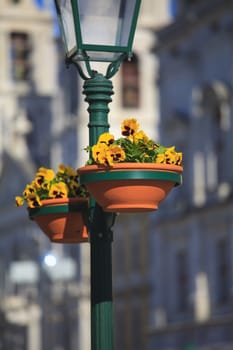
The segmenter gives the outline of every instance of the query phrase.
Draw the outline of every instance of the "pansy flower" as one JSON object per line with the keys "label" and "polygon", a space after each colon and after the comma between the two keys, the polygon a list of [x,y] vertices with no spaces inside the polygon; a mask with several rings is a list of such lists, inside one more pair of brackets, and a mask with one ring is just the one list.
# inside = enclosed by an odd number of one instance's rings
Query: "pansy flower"
{"label": "pansy flower", "polygon": [[166,162],[165,154],[163,153],[159,153],[156,158],[156,163],[158,163],[162,164]]}
{"label": "pansy flower", "polygon": [[120,146],[116,145],[111,145],[106,153],[106,157],[108,165],[113,165],[114,163],[118,163],[124,160],[125,158],[125,153],[123,149]]}
{"label": "pansy flower", "polygon": [[54,179],[55,178],[55,174],[53,170],[52,169],[48,169],[43,167],[40,167],[37,173],[35,178],[35,182],[38,187],[40,187],[43,182],[46,181],[50,181]]}
{"label": "pansy flower", "polygon": [[167,148],[165,151],[165,155],[166,163],[169,164],[176,164],[176,157],[175,146],[174,146]]}
{"label": "pansy flower", "polygon": [[37,172],[34,179],[31,183],[26,186],[21,196],[16,196],[15,199],[16,206],[22,206],[26,202],[29,208],[33,208],[42,205],[44,199],[59,198],[86,197],[89,196],[84,185],[82,187],[79,182],[79,177],[76,171],[71,167],[60,164],[57,171],[56,176],[52,169],[48,169],[43,167],[40,167]]}
{"label": "pansy flower", "polygon": [[63,176],[61,175],[66,175],[70,177],[70,176],[73,177],[77,176],[77,175],[76,171],[72,168],[63,164],[60,164],[58,168],[57,176],[58,175],[59,177],[59,175]]}
{"label": "pansy flower", "polygon": [[31,182],[33,183],[26,185],[26,186],[23,192],[23,196],[25,199],[31,196],[36,193],[36,190],[35,183]]}
{"label": "pansy flower", "polygon": [[[165,147],[149,138],[143,130],[139,130],[140,125],[134,117],[130,119],[125,119],[121,125],[121,131],[122,137],[115,139],[113,135],[109,133],[104,133],[100,135],[97,143],[91,147],[90,146],[85,149],[88,151],[92,150],[92,158],[86,164],[99,164],[107,166],[122,162],[149,163],[173,164],[178,165],[182,165],[182,153],[175,150],[175,146],[169,147]],[[121,148],[114,148],[117,146]]]}
{"label": "pansy flower", "polygon": [[133,118],[132,119],[128,119],[124,120],[121,126],[121,131],[122,135],[127,137],[132,138],[137,132],[139,128],[139,124],[137,123],[137,119]]}
{"label": "pansy flower", "polygon": [[23,205],[24,203],[24,198],[20,196],[16,196],[15,199],[16,206],[18,206],[18,207]]}
{"label": "pansy flower", "polygon": [[181,165],[182,161],[183,156],[182,158],[182,152],[178,152],[178,154],[177,152],[175,157],[176,159],[176,163],[174,164],[178,165]]}
{"label": "pansy flower", "polygon": [[29,208],[34,208],[40,206],[41,206],[41,202],[39,196],[37,195],[32,195],[31,197],[27,198],[27,203]]}
{"label": "pansy flower", "polygon": [[133,136],[133,140],[136,144],[137,143],[140,141],[145,142],[143,143],[147,143],[149,142],[149,138],[145,133],[144,131],[140,130],[139,132],[135,133],[134,138]]}
{"label": "pansy flower", "polygon": [[46,190],[44,191],[48,191],[51,185],[51,182],[49,181],[44,181],[41,185],[41,189]]}
{"label": "pansy flower", "polygon": [[109,146],[114,142],[114,136],[112,134],[108,133],[105,133],[101,134],[98,140],[98,143],[103,143]]}
{"label": "pansy flower", "polygon": [[104,143],[98,143],[92,147],[92,156],[95,162],[99,163],[101,164],[105,164],[101,162],[104,160],[103,159],[104,156],[105,158],[105,154],[108,149],[108,146]]}
{"label": "pansy flower", "polygon": [[67,198],[68,196],[68,189],[67,185],[63,182],[59,182],[52,185],[49,192],[49,197],[52,198]]}

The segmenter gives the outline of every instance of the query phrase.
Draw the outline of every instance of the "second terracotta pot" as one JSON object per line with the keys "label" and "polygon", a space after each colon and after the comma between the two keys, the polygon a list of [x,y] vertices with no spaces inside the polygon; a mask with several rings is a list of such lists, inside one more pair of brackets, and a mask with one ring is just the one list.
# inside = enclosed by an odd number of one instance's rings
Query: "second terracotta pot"
{"label": "second terracotta pot", "polygon": [[37,208],[29,209],[29,214],[30,218],[34,220],[45,234],[47,235],[52,242],[61,243],[83,243],[88,241],[88,231],[87,227],[88,215],[88,199],[84,198],[61,198],[57,199],[50,199],[42,201],[42,206]]}

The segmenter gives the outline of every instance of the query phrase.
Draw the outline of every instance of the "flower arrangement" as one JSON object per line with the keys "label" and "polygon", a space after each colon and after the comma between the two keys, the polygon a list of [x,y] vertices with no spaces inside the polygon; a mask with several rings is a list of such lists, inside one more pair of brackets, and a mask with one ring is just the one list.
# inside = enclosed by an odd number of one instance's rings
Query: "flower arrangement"
{"label": "flower arrangement", "polygon": [[108,133],[104,133],[100,135],[97,143],[91,147],[89,146],[84,149],[91,153],[91,158],[87,163],[88,165],[95,164],[106,166],[112,166],[113,164],[125,162],[144,163],[153,163],[182,165],[182,152],[176,152],[175,146],[169,147],[162,146],[149,138],[142,129],[140,131],[140,125],[135,118],[123,120],[121,127],[121,133],[123,137],[115,140],[114,135]]}
{"label": "flower arrangement", "polygon": [[31,208],[42,206],[42,202],[41,201],[46,199],[61,198],[87,197],[87,192],[84,186],[79,184],[79,178],[77,172],[73,168],[60,164],[56,173],[51,169],[43,167],[40,167],[37,172],[33,181],[29,184],[27,184],[21,196],[15,196],[16,206],[22,206],[26,202],[28,207]]}

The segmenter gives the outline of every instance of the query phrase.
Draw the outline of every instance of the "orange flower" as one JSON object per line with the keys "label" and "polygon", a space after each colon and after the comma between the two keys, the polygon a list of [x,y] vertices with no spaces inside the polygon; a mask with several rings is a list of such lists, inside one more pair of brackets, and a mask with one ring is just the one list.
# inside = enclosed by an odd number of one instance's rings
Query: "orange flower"
{"label": "orange flower", "polygon": [[124,160],[125,158],[125,153],[123,149],[120,146],[116,145],[111,145],[106,153],[106,158],[109,165],[114,165],[112,164],[117,163]]}

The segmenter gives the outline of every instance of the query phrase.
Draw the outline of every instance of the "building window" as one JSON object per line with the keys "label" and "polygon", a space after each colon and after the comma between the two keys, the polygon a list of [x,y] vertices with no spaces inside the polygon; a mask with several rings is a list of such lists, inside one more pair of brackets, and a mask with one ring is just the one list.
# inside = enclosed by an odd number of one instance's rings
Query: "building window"
{"label": "building window", "polygon": [[12,73],[12,78],[16,81],[20,82],[21,81],[25,81],[29,80],[30,70],[30,39],[28,34],[20,32],[13,32],[10,37],[11,43],[11,51]]}
{"label": "building window", "polygon": [[139,64],[138,59],[136,55],[134,55],[131,61],[127,60],[123,61],[121,70],[122,74],[122,106],[126,108],[138,108],[140,103],[140,89],[139,87],[140,83],[139,68]]}
{"label": "building window", "polygon": [[217,242],[217,260],[216,258],[217,264],[217,281],[218,293],[217,297],[218,299],[218,303],[222,304],[227,302],[229,300],[230,294],[230,281],[229,260],[229,256],[228,243],[226,238],[223,238]]}
{"label": "building window", "polygon": [[[216,175],[216,186],[227,180],[226,163],[225,159],[227,159],[230,153],[228,149],[229,140],[231,137],[230,131],[231,129],[231,110],[230,106],[231,96],[231,92],[229,88],[224,84],[220,82],[216,81],[208,88],[207,87],[204,96],[204,110],[209,121],[209,140],[212,140],[212,150],[209,146],[209,151],[216,155],[215,169]],[[209,172],[209,178],[211,172],[213,172],[211,168]]]}
{"label": "building window", "polygon": [[176,255],[176,267],[177,287],[177,305],[178,311],[183,312],[187,311],[188,305],[188,295],[189,297],[188,288],[188,259],[187,252],[183,250],[180,250]]}
{"label": "building window", "polygon": [[[45,166],[49,166],[51,160],[50,158],[51,154],[50,149],[51,151],[51,123],[52,117],[49,105],[47,106],[41,102],[40,105],[35,108],[33,104],[28,109],[27,114],[27,118],[31,126],[31,130],[26,136],[26,141],[32,158],[36,166],[40,167],[42,163]],[[40,136],[43,135],[43,137]]]}
{"label": "building window", "polygon": [[[203,179],[202,181],[203,189],[208,196],[217,191],[220,185],[230,181],[232,174],[231,168],[229,171],[229,164],[226,165],[226,159],[230,158],[232,153],[231,132],[231,105],[232,93],[228,86],[219,81],[214,81],[214,82],[194,91],[193,98],[193,110],[196,122],[196,154],[200,154],[204,165],[204,173],[201,175]],[[199,177],[200,179],[200,172],[198,168]],[[225,169],[228,165],[228,170]]]}

